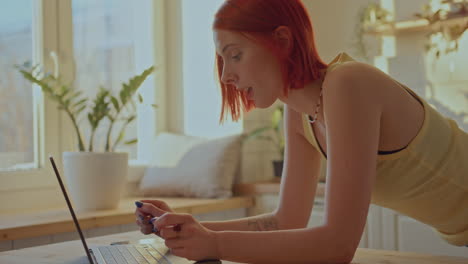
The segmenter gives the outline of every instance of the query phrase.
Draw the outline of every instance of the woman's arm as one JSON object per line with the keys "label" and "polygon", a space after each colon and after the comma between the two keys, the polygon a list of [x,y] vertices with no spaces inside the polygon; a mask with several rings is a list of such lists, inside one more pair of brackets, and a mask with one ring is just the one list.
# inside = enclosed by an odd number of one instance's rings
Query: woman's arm
{"label": "woman's arm", "polygon": [[273,212],[261,215],[245,218],[227,221],[217,222],[201,222],[203,226],[214,231],[269,231],[302,228],[306,227],[310,215],[314,200],[316,187],[320,170],[320,155],[315,148],[308,143],[302,134],[302,115],[285,105],[284,117],[285,137],[285,158],[280,193],[280,200],[278,208]]}
{"label": "woman's arm", "polygon": [[278,226],[278,222],[276,216],[274,212],[250,217],[248,217],[239,219],[223,221],[206,221],[201,223],[204,227],[213,231],[268,231],[279,230]]}
{"label": "woman's arm", "polygon": [[256,232],[245,232],[225,231],[217,232],[216,234],[218,249],[218,258],[225,260],[246,263],[306,263],[310,264],[317,263],[348,263],[352,258],[349,253],[345,250],[345,244],[344,240],[337,239],[337,235],[326,226],[304,229],[295,229],[278,231]]}
{"label": "woman's arm", "polygon": [[302,114],[285,105],[284,117],[285,145],[285,159],[280,191],[280,199],[277,214],[280,229],[294,229],[306,227],[313,207],[316,191],[317,184],[321,168],[321,157],[319,152],[305,138],[302,118]]}

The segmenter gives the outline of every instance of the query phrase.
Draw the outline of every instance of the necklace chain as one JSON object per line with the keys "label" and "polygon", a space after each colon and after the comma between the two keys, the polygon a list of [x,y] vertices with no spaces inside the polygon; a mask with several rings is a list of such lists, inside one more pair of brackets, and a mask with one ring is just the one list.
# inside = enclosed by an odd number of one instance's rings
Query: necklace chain
{"label": "necklace chain", "polygon": [[322,87],[320,87],[320,93],[319,98],[317,103],[315,112],[314,116],[312,120],[309,119],[309,122],[312,124],[316,122],[317,118],[321,103],[322,91]]}

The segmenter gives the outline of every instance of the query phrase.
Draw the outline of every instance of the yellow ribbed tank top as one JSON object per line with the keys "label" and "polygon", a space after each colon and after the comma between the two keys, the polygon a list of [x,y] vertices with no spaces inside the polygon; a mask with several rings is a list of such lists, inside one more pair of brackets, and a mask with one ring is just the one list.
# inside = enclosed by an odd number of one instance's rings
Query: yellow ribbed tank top
{"label": "yellow ribbed tank top", "polygon": [[[432,227],[448,243],[459,246],[468,245],[468,134],[460,129],[454,120],[441,115],[423,99],[405,85],[399,84],[422,103],[425,112],[423,125],[417,135],[405,149],[391,154],[378,154],[378,158],[376,179],[372,194],[372,203],[384,207],[391,209],[415,219]],[[309,143],[315,147],[322,155],[322,169],[320,178],[325,180],[326,170],[326,158],[319,145],[309,122],[308,114],[302,113],[304,133]],[[353,61],[353,59],[345,53],[340,53],[329,65],[328,72],[345,61]]]}

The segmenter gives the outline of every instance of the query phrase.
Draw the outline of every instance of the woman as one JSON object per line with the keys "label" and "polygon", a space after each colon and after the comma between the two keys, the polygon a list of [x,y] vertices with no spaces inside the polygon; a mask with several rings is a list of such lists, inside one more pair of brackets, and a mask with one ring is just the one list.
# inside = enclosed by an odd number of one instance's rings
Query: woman
{"label": "woman", "polygon": [[[155,233],[165,239],[166,244],[175,255],[195,260],[215,258],[241,262],[290,263],[346,263],[352,260],[363,232],[370,203],[390,208],[432,226],[449,243],[460,246],[468,243],[468,135],[457,127],[454,121],[443,116],[408,88],[374,67],[354,61],[346,53],[341,53],[329,64],[323,63],[316,50],[311,23],[303,4],[298,0],[227,0],[217,12],[213,27],[217,53],[216,58],[223,98],[222,121],[228,111],[236,121],[243,110],[248,111],[254,107],[267,108],[278,99],[285,103],[284,121],[286,142],[285,163],[281,185],[280,202],[276,211],[269,214],[224,222],[198,222],[186,214],[175,214],[163,201],[142,201],[135,213],[140,217],[151,216],[137,221],[144,234]],[[324,225],[312,228],[306,226],[312,209],[321,158],[326,158],[327,173],[326,182],[326,215]]]}

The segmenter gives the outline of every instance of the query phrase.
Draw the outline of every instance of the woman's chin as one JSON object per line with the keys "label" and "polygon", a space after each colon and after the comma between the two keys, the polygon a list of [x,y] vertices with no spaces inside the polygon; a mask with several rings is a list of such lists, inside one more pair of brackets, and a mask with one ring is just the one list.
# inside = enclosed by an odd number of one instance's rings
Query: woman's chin
{"label": "woman's chin", "polygon": [[269,102],[258,100],[254,100],[255,108],[265,109],[270,107],[274,104],[274,100],[273,102]]}

